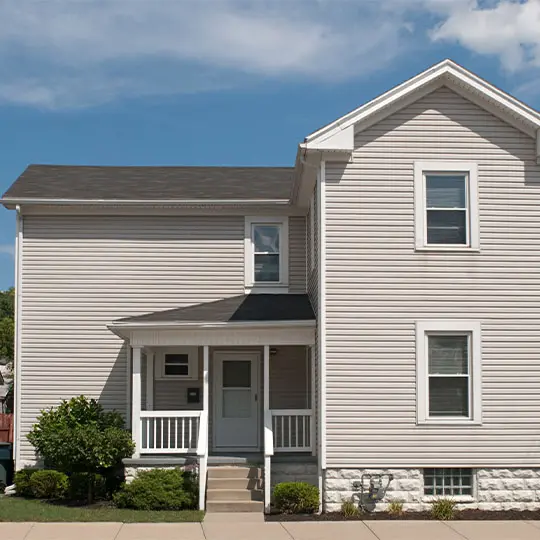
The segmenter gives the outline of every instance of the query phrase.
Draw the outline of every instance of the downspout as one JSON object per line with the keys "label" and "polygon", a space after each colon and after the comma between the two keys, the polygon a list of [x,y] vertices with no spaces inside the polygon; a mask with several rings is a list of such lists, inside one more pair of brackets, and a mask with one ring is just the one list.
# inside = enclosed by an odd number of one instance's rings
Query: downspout
{"label": "downspout", "polygon": [[15,250],[15,338],[14,365],[14,452],[15,470],[21,469],[20,433],[21,403],[21,370],[22,318],[22,268],[23,246],[23,221],[20,206],[16,205],[16,227]]}

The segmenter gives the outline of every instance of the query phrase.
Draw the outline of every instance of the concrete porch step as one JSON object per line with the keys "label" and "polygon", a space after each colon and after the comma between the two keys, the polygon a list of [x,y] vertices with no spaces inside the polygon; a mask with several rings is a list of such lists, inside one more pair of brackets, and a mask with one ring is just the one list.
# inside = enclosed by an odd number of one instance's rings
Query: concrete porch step
{"label": "concrete porch step", "polygon": [[263,501],[263,494],[262,490],[251,489],[207,489],[207,502],[225,502],[248,501]]}
{"label": "concrete porch step", "polygon": [[209,478],[208,481],[207,486],[209,490],[220,489],[260,489],[262,486],[262,480],[258,478]]}
{"label": "concrete porch step", "polygon": [[207,512],[255,512],[263,513],[264,503],[261,501],[236,501],[232,502],[226,501],[208,501],[206,506],[207,508]]}
{"label": "concrete porch step", "polygon": [[257,479],[261,478],[262,474],[261,468],[257,467],[226,466],[225,466],[208,467],[208,479],[218,479],[216,478],[225,479]]}

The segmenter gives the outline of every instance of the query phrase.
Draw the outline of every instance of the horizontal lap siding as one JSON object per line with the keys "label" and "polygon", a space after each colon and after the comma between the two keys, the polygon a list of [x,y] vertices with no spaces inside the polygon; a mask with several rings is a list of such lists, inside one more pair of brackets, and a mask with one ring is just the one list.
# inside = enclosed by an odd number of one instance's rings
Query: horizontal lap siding
{"label": "horizontal lap siding", "polygon": [[289,292],[294,293],[306,293],[306,221],[305,217],[289,217]]}
{"label": "horizontal lap siding", "polygon": [[[327,445],[328,467],[407,466],[540,466],[540,169],[535,160],[535,141],[447,89],[440,89],[356,136],[356,147],[352,164],[326,163],[327,289]],[[483,426],[416,426],[415,320],[468,318],[482,321],[483,387]],[[419,253],[414,252],[413,164],[415,160],[473,160],[479,167],[480,253]]]}
{"label": "horizontal lap siding", "polygon": [[244,293],[244,218],[240,216],[206,217],[200,216],[178,217],[102,217],[80,216],[48,217],[28,216],[24,218],[21,378],[22,460],[33,461],[33,452],[25,437],[40,409],[55,405],[63,398],[81,394],[98,398],[107,407],[126,412],[127,370],[125,343],[107,329],[107,324],[118,318],[219,299]]}

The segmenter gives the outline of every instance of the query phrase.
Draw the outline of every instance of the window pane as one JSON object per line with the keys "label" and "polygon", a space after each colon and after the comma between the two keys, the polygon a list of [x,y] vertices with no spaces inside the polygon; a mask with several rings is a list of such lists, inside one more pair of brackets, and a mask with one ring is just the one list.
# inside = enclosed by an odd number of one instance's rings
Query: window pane
{"label": "window pane", "polygon": [[448,176],[450,175],[426,175],[426,180],[427,208],[466,208],[466,177],[462,175]]}
{"label": "window pane", "polygon": [[223,388],[251,388],[251,361],[239,361],[235,360],[233,361],[223,361]]}
{"label": "window pane", "polygon": [[254,225],[253,230],[253,237],[254,249],[256,253],[279,253],[279,235],[280,227],[276,225]]}
{"label": "window pane", "polygon": [[468,374],[468,336],[464,335],[460,336],[436,336],[430,335],[428,339],[429,375],[444,374]]}
{"label": "window pane", "polygon": [[255,282],[280,282],[279,259],[279,255],[255,255],[254,260],[254,276]]}
{"label": "window pane", "polygon": [[188,365],[174,364],[166,364],[165,367],[165,374],[168,375],[184,376],[188,376],[189,372],[189,369]]}
{"label": "window pane", "polygon": [[466,212],[463,210],[427,210],[427,244],[457,244],[466,245],[467,241],[466,226]]}
{"label": "window pane", "polygon": [[165,362],[168,364],[188,364],[189,360],[189,358],[188,354],[166,354],[165,357]]}
{"label": "window pane", "polygon": [[429,415],[432,417],[446,417],[450,416],[461,417],[469,417],[468,398],[468,377],[461,377],[457,378],[449,377],[429,377]]}
{"label": "window pane", "polygon": [[472,469],[467,469],[452,468],[448,469],[424,469],[424,491],[425,495],[443,495],[447,496],[466,495],[472,495]]}

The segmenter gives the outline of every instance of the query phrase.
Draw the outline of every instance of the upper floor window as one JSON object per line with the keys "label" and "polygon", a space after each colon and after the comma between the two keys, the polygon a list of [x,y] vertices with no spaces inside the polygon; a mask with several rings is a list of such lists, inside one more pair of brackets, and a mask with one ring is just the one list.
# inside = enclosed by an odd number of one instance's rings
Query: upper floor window
{"label": "upper floor window", "polygon": [[445,250],[466,249],[477,250],[479,246],[479,235],[477,189],[477,168],[475,163],[455,162],[415,162],[415,205],[416,249],[440,249]]}
{"label": "upper floor window", "polygon": [[480,380],[480,324],[475,321],[422,321],[417,323],[417,343],[418,423],[480,422],[481,391]]}
{"label": "upper floor window", "polygon": [[288,276],[288,218],[255,217],[246,219],[246,262],[245,281],[247,287],[265,287],[287,286]]}

